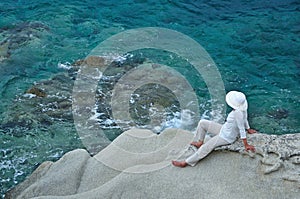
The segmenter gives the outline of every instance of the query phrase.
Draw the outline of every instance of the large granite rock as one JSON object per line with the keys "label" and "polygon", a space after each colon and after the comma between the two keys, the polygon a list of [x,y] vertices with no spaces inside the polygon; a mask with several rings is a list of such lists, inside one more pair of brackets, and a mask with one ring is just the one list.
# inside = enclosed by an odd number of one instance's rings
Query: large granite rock
{"label": "large granite rock", "polygon": [[234,144],[218,148],[206,158],[201,161],[194,167],[178,168],[171,165],[171,159],[184,159],[196,150],[188,144],[194,135],[190,132],[178,129],[168,129],[159,135],[155,134],[148,130],[132,129],[122,134],[107,147],[92,157],[84,150],[80,149],[69,152],[56,162],[46,162],[40,165],[30,177],[7,194],[6,198],[26,199],[30,198],[41,199],[60,198],[64,199],[85,198],[93,199],[106,198],[205,198],[213,199],[218,198],[266,198],[279,199],[284,198],[295,199],[299,197],[300,191],[300,167],[300,134],[284,135],[280,136],[260,134],[248,135],[250,143],[256,146],[257,152],[253,153],[244,152],[241,141],[234,142]]}

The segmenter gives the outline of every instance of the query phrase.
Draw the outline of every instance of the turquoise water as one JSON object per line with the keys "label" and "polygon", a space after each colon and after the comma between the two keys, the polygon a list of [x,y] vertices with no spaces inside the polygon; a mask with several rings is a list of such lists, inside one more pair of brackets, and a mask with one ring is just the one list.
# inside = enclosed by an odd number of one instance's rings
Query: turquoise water
{"label": "turquoise water", "polygon": [[[25,178],[44,160],[56,160],[68,151],[83,146],[76,132],[70,113],[70,107],[67,103],[72,88],[75,73],[60,67],[60,63],[66,65],[87,56],[98,44],[113,35],[129,29],[145,27],[163,27],[178,31],[194,39],[204,47],[216,63],[223,80],[226,90],[240,90],[247,94],[249,105],[249,118],[251,126],[263,133],[274,134],[300,133],[300,88],[300,2],[296,0],[284,1],[220,1],[170,1],[165,0],[155,1],[140,0],[130,1],[95,1],[91,0],[81,1],[20,1],[0,1],[0,80],[0,111],[1,115],[0,122],[0,190],[2,194]],[[142,59],[149,59],[171,65],[189,79],[198,96],[201,107],[200,114],[202,115],[208,106],[207,89],[199,76],[191,76],[186,68],[173,60],[168,60],[168,56],[144,52]],[[35,85],[42,85],[47,91],[48,97],[43,99],[24,96],[25,91]],[[108,125],[107,134],[111,140],[120,134],[120,130]],[[58,107],[68,111],[59,112]]]}

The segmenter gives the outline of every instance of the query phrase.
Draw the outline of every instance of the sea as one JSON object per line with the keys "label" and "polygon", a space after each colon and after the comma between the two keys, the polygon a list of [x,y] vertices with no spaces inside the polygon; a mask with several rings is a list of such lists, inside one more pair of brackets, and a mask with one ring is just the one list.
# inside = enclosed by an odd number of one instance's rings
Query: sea
{"label": "sea", "polygon": [[[93,155],[105,145],[99,147],[97,143],[108,143],[112,141],[126,130],[133,127],[147,128],[158,134],[167,128],[181,128],[194,131],[199,118],[203,118],[223,122],[230,109],[225,103],[225,95],[228,91],[235,90],[242,92],[247,96],[248,106],[248,119],[251,127],[265,134],[287,134],[300,133],[300,0],[255,0],[251,1],[245,0],[117,0],[1,0],[0,5],[0,193],[2,198],[11,189],[23,181],[44,161],[56,161],[66,153],[77,148],[85,148]],[[96,127],[90,137],[99,141],[88,145],[81,131],[83,125]],[[82,114],[78,110],[84,109],[88,117],[76,117]],[[91,65],[87,76],[84,64]],[[87,77],[90,79],[82,86],[80,81]],[[96,67],[92,65],[103,64],[103,59],[107,66]]]}

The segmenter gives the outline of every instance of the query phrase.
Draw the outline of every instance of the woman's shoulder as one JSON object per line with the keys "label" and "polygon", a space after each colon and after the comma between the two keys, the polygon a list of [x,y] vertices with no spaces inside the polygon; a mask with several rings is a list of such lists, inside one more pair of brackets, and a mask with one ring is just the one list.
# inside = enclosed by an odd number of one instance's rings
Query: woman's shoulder
{"label": "woman's shoulder", "polygon": [[233,117],[243,118],[243,116],[247,113],[245,111],[235,110],[234,109],[231,113],[235,116]]}

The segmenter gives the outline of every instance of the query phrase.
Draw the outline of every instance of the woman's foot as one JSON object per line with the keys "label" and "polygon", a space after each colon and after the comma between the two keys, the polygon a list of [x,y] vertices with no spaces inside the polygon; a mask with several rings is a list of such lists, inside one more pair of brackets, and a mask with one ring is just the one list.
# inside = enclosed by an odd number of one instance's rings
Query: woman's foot
{"label": "woman's foot", "polygon": [[199,141],[197,142],[195,141],[190,144],[196,147],[199,148],[202,146],[203,142],[204,141]]}
{"label": "woman's foot", "polygon": [[184,161],[179,162],[181,161],[172,161],[172,163],[173,165],[178,167],[182,167],[182,168],[187,166],[187,163]]}

